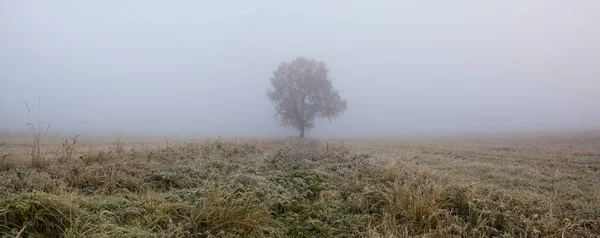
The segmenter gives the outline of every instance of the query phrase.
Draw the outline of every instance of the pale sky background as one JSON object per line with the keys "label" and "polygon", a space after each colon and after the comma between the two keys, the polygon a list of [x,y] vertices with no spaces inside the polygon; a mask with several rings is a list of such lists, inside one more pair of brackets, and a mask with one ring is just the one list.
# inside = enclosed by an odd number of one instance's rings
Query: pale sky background
{"label": "pale sky background", "polygon": [[600,0],[394,1],[128,1],[114,0],[92,1],[37,1],[3,0],[0,4],[0,131],[26,132],[27,115],[23,101],[35,104],[41,98],[41,119],[44,124],[52,122],[51,132],[78,133],[114,133],[117,129],[126,135],[243,136],[296,136],[296,131],[279,127],[273,116],[274,110],[266,95],[270,76],[281,61],[289,61],[301,56],[325,61],[330,68],[334,86],[348,102],[348,111],[334,122],[321,121],[306,135],[315,137],[433,135],[445,134],[515,132],[533,130],[600,129]]}

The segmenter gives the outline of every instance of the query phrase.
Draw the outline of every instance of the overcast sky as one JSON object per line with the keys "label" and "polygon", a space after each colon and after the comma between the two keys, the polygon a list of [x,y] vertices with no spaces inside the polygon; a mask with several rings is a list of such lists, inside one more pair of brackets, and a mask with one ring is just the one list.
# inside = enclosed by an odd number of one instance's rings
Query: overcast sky
{"label": "overcast sky", "polygon": [[0,0],[0,130],[26,131],[27,116],[23,100],[35,105],[40,97],[42,123],[53,123],[50,131],[71,133],[120,131],[130,135],[202,135],[246,136],[297,135],[293,129],[280,128],[273,117],[274,110],[266,95],[270,77],[280,62],[303,56],[327,62],[334,85],[348,102],[348,109],[342,117],[331,122],[319,120],[307,136],[396,136],[420,134],[481,133],[533,130],[600,129],[600,0],[406,1],[110,1],[32,1]]}

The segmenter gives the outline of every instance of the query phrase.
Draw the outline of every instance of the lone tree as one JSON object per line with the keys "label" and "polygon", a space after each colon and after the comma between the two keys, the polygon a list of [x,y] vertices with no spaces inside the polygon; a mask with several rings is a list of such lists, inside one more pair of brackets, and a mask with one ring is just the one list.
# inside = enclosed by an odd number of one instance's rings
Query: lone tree
{"label": "lone tree", "polygon": [[330,121],[344,113],[347,107],[347,102],[340,97],[337,91],[333,89],[332,82],[328,77],[329,70],[324,62],[302,57],[298,57],[290,63],[286,62],[281,63],[270,79],[272,88],[267,91],[268,98],[275,104],[276,113],[274,117],[279,117],[280,126],[293,127],[300,131],[300,138],[304,137],[305,130],[313,128],[315,117],[329,119]]}

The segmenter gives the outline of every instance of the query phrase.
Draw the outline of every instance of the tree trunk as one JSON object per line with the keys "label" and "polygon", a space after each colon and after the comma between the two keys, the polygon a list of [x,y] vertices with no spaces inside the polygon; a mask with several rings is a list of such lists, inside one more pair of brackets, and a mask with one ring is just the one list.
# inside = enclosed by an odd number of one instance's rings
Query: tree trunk
{"label": "tree trunk", "polygon": [[304,138],[305,128],[305,127],[303,124],[300,129],[300,134],[299,138]]}

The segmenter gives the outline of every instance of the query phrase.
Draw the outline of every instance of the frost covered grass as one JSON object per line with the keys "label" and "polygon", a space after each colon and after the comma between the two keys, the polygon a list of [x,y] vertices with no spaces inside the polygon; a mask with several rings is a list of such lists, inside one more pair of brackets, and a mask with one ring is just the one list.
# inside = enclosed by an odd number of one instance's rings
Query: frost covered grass
{"label": "frost covered grass", "polygon": [[415,236],[440,237],[596,237],[600,235],[600,135],[551,139],[520,139],[516,138],[473,140],[400,141],[384,140],[320,141],[310,140],[231,140],[215,139],[198,142],[171,142],[167,144],[151,144],[122,141],[94,145],[72,142],[67,149],[59,143],[44,143],[40,153],[45,163],[31,165],[29,144],[4,142],[0,147],[0,234],[8,237],[60,237],[405,237]]}

